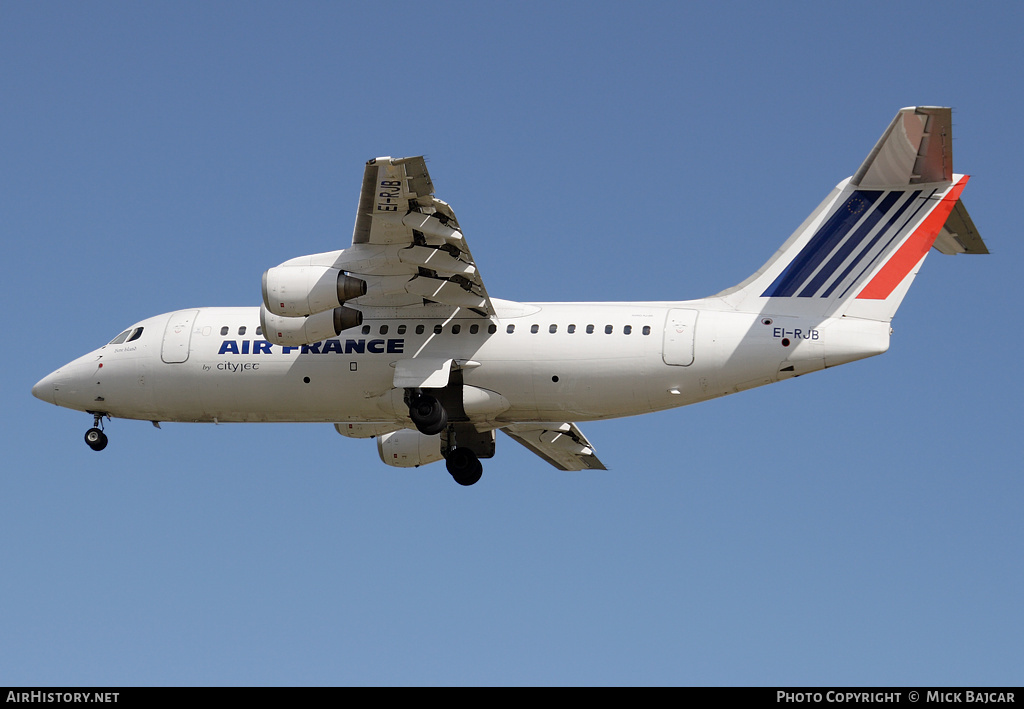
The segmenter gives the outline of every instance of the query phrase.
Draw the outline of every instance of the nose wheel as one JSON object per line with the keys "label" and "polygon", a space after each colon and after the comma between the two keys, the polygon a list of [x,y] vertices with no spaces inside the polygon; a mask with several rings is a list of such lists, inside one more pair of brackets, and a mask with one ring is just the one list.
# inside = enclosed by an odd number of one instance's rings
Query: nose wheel
{"label": "nose wheel", "polygon": [[98,451],[102,450],[107,446],[108,438],[102,430],[94,427],[89,429],[85,435],[85,441],[92,450]]}
{"label": "nose wheel", "polygon": [[108,445],[108,438],[100,427],[102,424],[102,414],[94,413],[94,420],[93,427],[86,432],[84,439],[87,445],[94,451],[101,451]]}

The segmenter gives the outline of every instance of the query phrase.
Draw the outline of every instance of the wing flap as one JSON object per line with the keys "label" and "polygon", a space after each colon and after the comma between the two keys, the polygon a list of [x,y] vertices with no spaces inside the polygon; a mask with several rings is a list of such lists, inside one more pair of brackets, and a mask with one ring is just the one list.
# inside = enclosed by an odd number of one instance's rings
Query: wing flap
{"label": "wing flap", "polygon": [[[395,159],[384,157],[371,160],[366,164],[353,233],[353,250],[361,253],[339,258],[340,263],[352,257],[352,262],[343,266],[349,273],[359,276],[385,275],[406,277],[400,290],[390,281],[387,288],[376,287],[368,280],[367,294],[351,301],[356,306],[379,307],[411,306],[418,302],[431,302],[470,310],[482,315],[493,316],[495,312],[451,206],[433,196],[434,188],[422,156]],[[376,255],[369,255],[367,249],[386,247]],[[395,298],[399,291],[414,298]]]}
{"label": "wing flap", "polygon": [[413,279],[406,284],[405,289],[408,293],[422,296],[426,300],[461,307],[486,310],[490,305],[487,298],[477,294],[454,281],[442,278],[420,276]]}
{"label": "wing flap", "polygon": [[507,435],[560,470],[569,471],[607,469],[596,456],[590,443],[574,423],[517,423],[501,428]]}
{"label": "wing flap", "polygon": [[[335,294],[330,288],[320,287],[330,278],[349,285],[353,281],[341,279],[344,274],[358,280],[358,287],[338,291],[336,302],[367,317],[366,309],[400,309],[403,316],[441,318],[456,316],[494,317],[496,312],[454,213],[448,204],[434,197],[434,188],[422,156],[394,159],[386,156],[366,162],[350,248],[290,259],[274,268],[312,267],[334,269],[342,273],[321,273],[322,280],[316,281],[318,302],[334,303]],[[301,300],[312,292],[311,280],[294,271],[274,275],[293,284],[294,298],[302,309]],[[313,332],[306,329],[305,315],[288,315],[287,328],[311,338]],[[265,274],[263,289],[264,301],[268,303],[267,278]],[[315,332],[319,337],[327,328],[318,328]]]}

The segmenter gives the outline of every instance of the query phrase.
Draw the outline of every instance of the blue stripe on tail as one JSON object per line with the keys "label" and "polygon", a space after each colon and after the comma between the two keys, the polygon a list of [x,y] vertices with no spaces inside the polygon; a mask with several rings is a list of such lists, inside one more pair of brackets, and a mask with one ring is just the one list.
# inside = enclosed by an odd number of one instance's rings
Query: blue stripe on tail
{"label": "blue stripe on tail", "polygon": [[[830,254],[849,236],[851,231],[864,216],[873,209],[884,192],[859,190],[853,193],[832,215],[774,282],[762,293],[762,297],[790,297],[798,292]],[[879,215],[885,214],[882,210]]]}
{"label": "blue stripe on tail", "polygon": [[[843,283],[849,275],[873,248],[882,237],[890,231],[904,213],[915,201],[922,191],[918,190],[913,192],[909,198],[900,206],[887,222],[865,246],[861,251],[851,262],[843,272],[822,295],[822,297],[829,297],[838,286]],[[906,192],[893,192],[897,198],[903,196]]]}
{"label": "blue stripe on tail", "polygon": [[882,201],[878,208],[865,218],[855,232],[846,239],[832,255],[822,269],[798,292],[797,297],[812,297],[835,273],[850,254],[864,242],[867,236],[902,195],[902,192],[891,192]]}

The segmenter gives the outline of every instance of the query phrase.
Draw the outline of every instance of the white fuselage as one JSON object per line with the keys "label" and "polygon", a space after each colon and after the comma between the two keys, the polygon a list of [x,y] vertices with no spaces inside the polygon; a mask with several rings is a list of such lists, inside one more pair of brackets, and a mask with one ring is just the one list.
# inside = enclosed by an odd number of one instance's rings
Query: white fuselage
{"label": "white fuselage", "polygon": [[494,300],[498,317],[403,317],[399,309],[367,310],[362,324],[326,341],[301,348],[269,344],[260,332],[259,308],[201,308],[160,315],[137,324],[144,332],[136,340],[122,344],[109,344],[62,367],[35,386],[36,395],[64,407],[125,418],[158,421],[223,422],[382,422],[409,425],[408,411],[395,384],[396,362],[411,359],[453,359],[463,385],[499,394],[510,406],[492,417],[493,426],[505,421],[583,421],[628,416],[690,404],[884,352],[889,342],[889,324],[853,318],[808,318],[733,311],[715,297],[695,301],[642,303],[516,303]]}

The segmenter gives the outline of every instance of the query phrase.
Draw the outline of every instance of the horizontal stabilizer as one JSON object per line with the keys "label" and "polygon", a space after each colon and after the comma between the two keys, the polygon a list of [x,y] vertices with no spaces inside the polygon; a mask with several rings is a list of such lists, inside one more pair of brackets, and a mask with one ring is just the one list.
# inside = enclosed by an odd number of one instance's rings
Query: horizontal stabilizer
{"label": "horizontal stabilizer", "polygon": [[596,456],[589,442],[574,423],[516,423],[500,429],[512,438],[560,470],[573,471],[588,469],[607,470]]}
{"label": "horizontal stabilizer", "polygon": [[958,200],[937,237],[934,246],[941,253],[950,255],[962,253],[973,254],[988,254],[989,252],[964,205],[962,200]]}
{"label": "horizontal stabilizer", "polygon": [[851,184],[866,189],[906,186],[923,183],[951,182],[953,173],[951,133],[951,109],[942,107],[913,107],[901,109],[885,132],[851,180]]}

